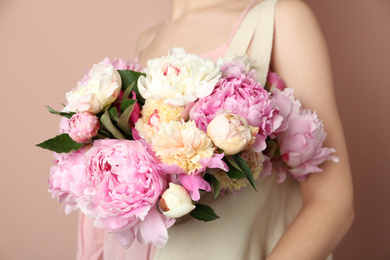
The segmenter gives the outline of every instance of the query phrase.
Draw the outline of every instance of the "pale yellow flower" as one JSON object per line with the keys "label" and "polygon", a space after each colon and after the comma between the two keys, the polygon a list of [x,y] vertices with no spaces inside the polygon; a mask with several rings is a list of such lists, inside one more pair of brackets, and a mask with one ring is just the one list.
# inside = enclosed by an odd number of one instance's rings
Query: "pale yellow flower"
{"label": "pale yellow flower", "polygon": [[158,132],[159,126],[162,123],[173,121],[177,121],[181,120],[181,113],[185,110],[185,106],[174,106],[167,104],[161,99],[147,99],[142,109],[141,113],[141,117],[135,125],[135,129],[139,132],[140,136],[150,143],[152,137]]}
{"label": "pale yellow flower", "polygon": [[214,152],[214,148],[210,139],[206,134],[206,133],[197,128],[193,121],[186,122],[174,121],[167,123],[159,124],[159,131],[152,138],[152,145],[153,149],[162,162],[170,165],[175,164],[185,170],[188,175],[203,167],[200,163],[200,160],[204,158],[211,158]]}

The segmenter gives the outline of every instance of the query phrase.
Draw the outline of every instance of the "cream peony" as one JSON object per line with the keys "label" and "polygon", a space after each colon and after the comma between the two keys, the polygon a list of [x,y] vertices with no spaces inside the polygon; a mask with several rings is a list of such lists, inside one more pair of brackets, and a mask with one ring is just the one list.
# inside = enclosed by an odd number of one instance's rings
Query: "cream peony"
{"label": "cream peony", "polygon": [[169,52],[168,56],[160,58],[149,60],[145,72],[147,76],[141,76],[138,81],[138,88],[140,93],[145,99],[154,98],[158,99],[162,98],[167,103],[175,105],[182,106],[188,103],[207,96],[211,94],[217,82],[221,75],[221,65],[214,64],[211,60],[202,58],[196,55],[186,53],[184,49],[180,48],[172,48]]}
{"label": "cream peony", "polygon": [[107,106],[114,102],[118,96],[121,86],[121,77],[111,64],[105,64],[101,63],[95,64],[89,72],[78,84],[77,88],[74,90],[66,93],[66,98],[68,102],[67,106],[62,110],[65,112],[73,111],[74,112],[82,112],[87,111],[96,114],[102,111]]}
{"label": "cream peony", "polygon": [[205,168],[202,164],[202,159],[207,158],[212,158],[214,153],[214,148],[210,139],[204,132],[197,128],[193,121],[186,122],[174,121],[170,121],[172,122],[160,124],[158,133],[152,138],[152,148],[163,163],[170,165],[174,164],[180,167],[188,174],[195,173],[197,170]]}
{"label": "cream peony", "polygon": [[255,135],[258,133],[259,129],[258,127],[252,127],[247,123],[246,119],[240,116],[226,112],[218,115],[210,122],[207,128],[207,134],[218,148],[220,148],[228,155],[233,155],[238,153],[248,148],[254,143],[255,139]]}

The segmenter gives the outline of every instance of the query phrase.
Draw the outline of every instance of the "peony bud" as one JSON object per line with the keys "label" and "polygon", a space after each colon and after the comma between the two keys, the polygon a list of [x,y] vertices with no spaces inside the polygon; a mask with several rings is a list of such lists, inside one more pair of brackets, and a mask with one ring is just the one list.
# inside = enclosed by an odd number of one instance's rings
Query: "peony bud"
{"label": "peony bud", "polygon": [[246,149],[251,146],[254,142],[255,138],[254,136],[258,133],[258,127],[253,127],[248,124],[245,118],[240,116],[228,113],[224,113],[216,116],[209,124],[207,128],[207,133],[210,138],[216,146],[220,148],[228,155],[233,155],[238,153]]}
{"label": "peony bud", "polygon": [[93,137],[96,136],[100,127],[99,119],[93,114],[88,112],[81,112],[74,114],[69,121],[69,135],[71,139],[78,143],[86,143],[90,142]]}
{"label": "peony bud", "polygon": [[169,183],[169,187],[163,194],[159,202],[160,209],[162,210],[164,215],[173,218],[178,218],[183,216],[191,212],[195,208],[188,192],[183,186],[172,183]]}

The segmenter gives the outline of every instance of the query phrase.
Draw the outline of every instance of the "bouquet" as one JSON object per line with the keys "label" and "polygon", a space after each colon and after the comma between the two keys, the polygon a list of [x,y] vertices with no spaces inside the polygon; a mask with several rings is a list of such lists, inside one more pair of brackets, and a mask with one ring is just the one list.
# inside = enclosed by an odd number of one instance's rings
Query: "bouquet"
{"label": "bouquet", "polygon": [[293,95],[293,90],[286,88],[280,77],[273,73],[269,74],[265,87],[256,81],[256,73],[247,57],[238,57],[214,62],[186,52],[180,48],[173,48],[166,57],[149,60],[145,69],[133,62],[117,59],[111,62],[107,58],[92,68],[78,84],[76,88],[66,94],[67,103],[60,112],[48,107],[50,112],[61,116],[60,134],[37,145],[55,152],[54,166],[50,168],[49,191],[62,203],[66,213],[79,209],[88,216],[95,219],[94,226],[110,231],[123,246],[129,247],[136,238],[142,244],[152,243],[158,247],[164,247],[168,239],[168,229],[177,219],[187,214],[204,221],[216,220],[218,216],[209,206],[200,204],[200,191],[213,192],[215,199],[223,199],[222,192],[237,192],[249,185],[256,189],[256,180],[274,174],[278,175],[278,182],[284,182],[288,176],[299,181],[305,180],[309,173],[320,172],[319,165],[326,160],[338,161],[333,149],[322,147],[326,135],[316,113],[302,107],[301,103]]}

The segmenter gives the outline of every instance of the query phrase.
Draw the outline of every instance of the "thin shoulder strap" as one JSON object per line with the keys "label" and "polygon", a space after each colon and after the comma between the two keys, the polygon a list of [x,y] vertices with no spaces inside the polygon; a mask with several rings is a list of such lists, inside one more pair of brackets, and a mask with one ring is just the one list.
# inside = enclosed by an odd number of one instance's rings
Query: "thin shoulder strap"
{"label": "thin shoulder strap", "polygon": [[232,54],[241,56],[245,55],[250,44],[252,43],[251,58],[256,61],[255,67],[257,72],[258,80],[264,87],[265,85],[269,69],[273,43],[274,27],[274,17],[275,7],[277,0],[264,0],[252,9],[245,18],[232,41],[227,52],[227,57]]}
{"label": "thin shoulder strap", "polygon": [[140,49],[135,59],[136,62],[140,62],[139,61],[141,55],[144,51],[150,44],[154,39],[156,35],[156,32],[154,32],[149,38],[145,45]]}
{"label": "thin shoulder strap", "polygon": [[251,2],[249,3],[241,14],[234,27],[230,35],[226,44],[229,45],[237,31],[241,24],[243,20],[256,2],[258,0],[251,0]]}

